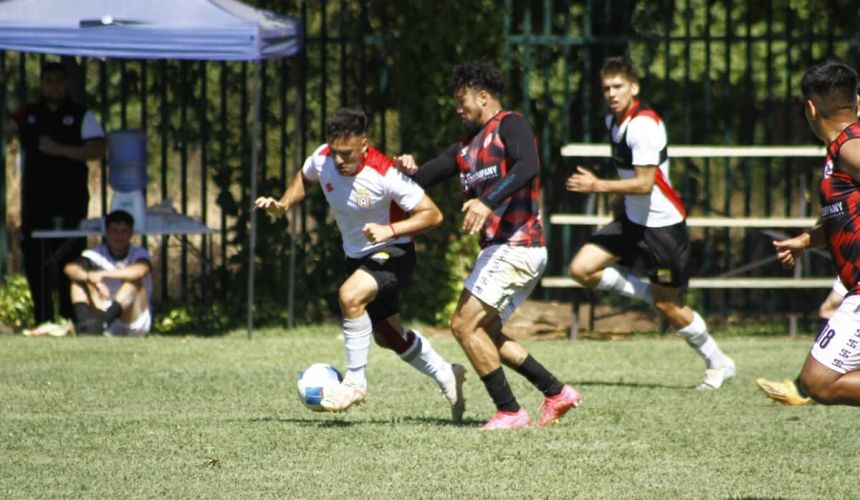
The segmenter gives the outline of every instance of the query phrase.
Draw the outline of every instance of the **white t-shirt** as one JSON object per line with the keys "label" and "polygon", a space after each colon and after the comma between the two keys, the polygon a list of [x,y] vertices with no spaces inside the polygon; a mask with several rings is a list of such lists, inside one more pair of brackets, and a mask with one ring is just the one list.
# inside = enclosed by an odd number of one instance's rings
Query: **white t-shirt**
{"label": "white t-shirt", "polygon": [[[103,270],[107,270],[122,269],[134,263],[144,260],[151,261],[151,258],[146,249],[135,245],[130,245],[129,251],[125,257],[121,259],[117,259],[112,256],[106,243],[103,243],[92,248],[86,250],[82,253],[82,257],[86,258],[96,269]],[[122,282],[118,279],[109,279],[107,278],[103,280],[110,292],[111,298],[114,297]],[[144,286],[147,293],[147,297],[151,299],[152,295],[152,281],[151,272],[144,277]]]}
{"label": "white t-shirt", "polygon": [[[628,219],[637,224],[649,227],[662,227],[676,224],[684,220],[684,215],[670,198],[677,196],[672,189],[669,174],[669,158],[660,163],[661,152],[667,145],[667,135],[665,127],[659,116],[650,109],[626,119],[621,124],[612,124],[612,114],[607,116],[607,125],[610,129],[612,143],[618,144],[626,134],[626,142],[632,153],[632,166],[658,165],[655,175],[655,183],[650,194],[637,195],[625,194],[625,208]],[[619,178],[623,179],[635,177],[635,169],[617,169]]]}
{"label": "white t-shirt", "polygon": [[85,141],[91,139],[97,139],[104,138],[105,134],[103,129],[100,124],[91,111],[87,110],[83,117],[81,125],[81,139]]}
{"label": "white t-shirt", "polygon": [[414,209],[424,196],[424,190],[410,178],[399,171],[388,157],[373,148],[368,148],[364,163],[353,177],[341,175],[337,169],[327,144],[322,144],[304,163],[302,173],[307,180],[318,181],[330,206],[342,236],[344,252],[350,258],[360,258],[379,248],[395,243],[405,243],[410,241],[409,237],[399,237],[372,245],[363,234],[364,225],[368,223],[387,225],[406,218],[406,213]]}

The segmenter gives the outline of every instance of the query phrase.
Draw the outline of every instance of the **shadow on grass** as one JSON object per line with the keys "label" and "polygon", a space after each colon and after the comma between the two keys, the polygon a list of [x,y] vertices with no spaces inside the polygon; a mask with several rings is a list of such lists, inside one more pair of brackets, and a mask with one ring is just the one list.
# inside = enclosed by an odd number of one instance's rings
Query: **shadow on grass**
{"label": "shadow on grass", "polygon": [[442,426],[455,427],[474,427],[484,423],[483,421],[472,418],[465,418],[461,423],[454,423],[449,419],[430,417],[422,417],[407,416],[387,419],[368,419],[364,418],[355,420],[345,420],[337,417],[332,420],[322,420],[314,418],[272,417],[265,417],[253,418],[248,421],[255,423],[285,423],[303,426],[325,428],[346,428],[355,426],[370,425],[378,425],[389,426],[393,424],[408,424]]}
{"label": "shadow on grass", "polygon": [[654,383],[629,382],[617,381],[595,381],[583,380],[585,381],[571,382],[567,382],[572,385],[577,386],[600,387],[623,387],[645,389],[671,389],[690,390],[696,387],[692,385],[674,385]]}

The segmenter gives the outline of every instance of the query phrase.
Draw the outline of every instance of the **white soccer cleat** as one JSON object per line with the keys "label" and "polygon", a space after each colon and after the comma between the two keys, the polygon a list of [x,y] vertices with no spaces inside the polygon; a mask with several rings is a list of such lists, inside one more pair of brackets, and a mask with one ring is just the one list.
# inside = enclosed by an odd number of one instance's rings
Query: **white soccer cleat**
{"label": "white soccer cleat", "polygon": [[736,372],[736,367],[734,361],[730,358],[726,357],[726,361],[723,366],[716,368],[712,368],[706,369],[703,380],[696,388],[700,390],[718,390],[726,381],[734,376]]}
{"label": "white soccer cleat", "polygon": [[323,411],[340,413],[346,411],[350,406],[363,403],[366,399],[367,390],[365,388],[350,384],[341,383],[325,391],[324,397],[320,404],[320,406]]}
{"label": "white soccer cleat", "polygon": [[452,364],[451,368],[454,376],[446,383],[440,385],[441,391],[444,396],[451,406],[452,421],[458,423],[462,421],[462,417],[465,410],[465,400],[463,396],[462,387],[465,380],[466,368],[459,364]]}

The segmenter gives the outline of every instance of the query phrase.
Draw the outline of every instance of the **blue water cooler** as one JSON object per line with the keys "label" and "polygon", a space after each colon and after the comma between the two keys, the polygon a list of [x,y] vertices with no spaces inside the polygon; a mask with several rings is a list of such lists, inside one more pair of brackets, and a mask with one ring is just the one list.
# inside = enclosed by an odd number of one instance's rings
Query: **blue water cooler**
{"label": "blue water cooler", "polygon": [[108,160],[108,181],[113,192],[110,205],[110,211],[123,210],[131,214],[135,219],[135,231],[142,231],[146,226],[146,210],[143,192],[147,183],[147,165],[146,136],[145,131],[128,129],[114,131],[107,134]]}

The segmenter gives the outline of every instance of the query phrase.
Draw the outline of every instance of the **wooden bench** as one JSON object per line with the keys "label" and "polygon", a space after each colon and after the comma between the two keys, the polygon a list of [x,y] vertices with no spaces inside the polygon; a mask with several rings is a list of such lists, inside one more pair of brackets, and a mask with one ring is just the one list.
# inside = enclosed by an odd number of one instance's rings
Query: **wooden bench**
{"label": "wooden bench", "polygon": [[[824,147],[812,146],[733,146],[679,145],[668,147],[669,158],[746,158],[817,157],[823,161],[826,152]],[[692,289],[786,289],[831,288],[835,277],[802,277],[796,269],[795,276],[782,278],[766,277],[733,277],[721,276],[701,278],[691,278],[688,287]],[[816,223],[817,217],[687,217],[687,227],[718,228],[810,228]],[[604,215],[557,213],[550,216],[550,224],[595,226],[604,225],[611,221],[611,216]],[[569,144],[562,147],[561,154],[566,157],[610,157],[611,151],[609,144]],[[540,281],[544,288],[582,288],[573,279],[563,276],[547,276]],[[578,327],[577,315],[578,304],[574,303],[570,337],[575,338]],[[790,315],[789,335],[794,336],[797,328],[797,315]],[[593,310],[592,306],[589,329],[593,323]]]}

